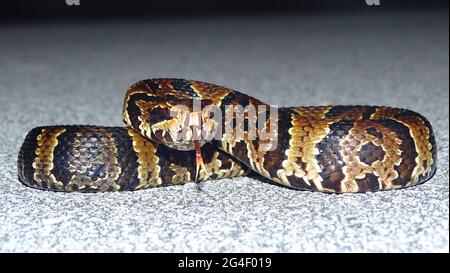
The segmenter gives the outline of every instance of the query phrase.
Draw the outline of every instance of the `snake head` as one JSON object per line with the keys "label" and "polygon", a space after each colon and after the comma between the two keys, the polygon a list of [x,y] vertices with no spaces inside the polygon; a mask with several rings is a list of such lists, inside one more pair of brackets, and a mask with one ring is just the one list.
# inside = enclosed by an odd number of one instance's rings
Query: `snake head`
{"label": "snake head", "polygon": [[129,126],[140,132],[143,135],[157,142],[178,150],[195,150],[194,141],[198,141],[201,146],[212,140],[215,135],[218,127],[218,123],[214,118],[217,114],[217,110],[212,101],[203,99],[184,99],[170,100],[166,99],[151,100],[139,100],[135,102],[140,111],[137,122],[130,121]]}

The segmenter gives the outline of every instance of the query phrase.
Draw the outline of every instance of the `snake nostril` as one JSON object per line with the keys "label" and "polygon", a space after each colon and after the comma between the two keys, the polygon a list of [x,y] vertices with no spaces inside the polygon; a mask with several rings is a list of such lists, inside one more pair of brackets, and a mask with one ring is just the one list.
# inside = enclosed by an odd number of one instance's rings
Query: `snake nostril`
{"label": "snake nostril", "polygon": [[154,132],[154,136],[160,139],[164,138],[163,137],[162,132],[161,130],[157,130]]}

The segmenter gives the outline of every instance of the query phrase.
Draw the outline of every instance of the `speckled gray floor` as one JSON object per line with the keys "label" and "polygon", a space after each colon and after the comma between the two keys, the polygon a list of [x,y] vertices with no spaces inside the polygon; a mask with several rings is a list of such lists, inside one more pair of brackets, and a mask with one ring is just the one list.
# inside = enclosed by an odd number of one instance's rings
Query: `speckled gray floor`
{"label": "speckled gray floor", "polygon": [[[0,26],[0,125],[0,252],[70,251],[182,251],[369,252],[449,252],[449,184],[448,165],[449,81],[448,10],[438,13],[427,11],[422,13],[385,13],[338,15],[308,15],[268,17],[199,19],[172,19],[118,23],[11,25]],[[334,195],[289,190],[248,178],[207,182],[200,193],[192,184],[133,192],[90,194],[44,192],[23,186],[17,179],[16,158],[20,145],[28,130],[38,125],[71,124],[121,125],[121,105],[124,92],[130,84],[138,80],[155,76],[197,79],[233,87],[277,105],[368,104],[399,106],[414,109],[429,117],[437,135],[439,163],[438,171],[434,178],[422,185],[405,190],[364,194]]]}

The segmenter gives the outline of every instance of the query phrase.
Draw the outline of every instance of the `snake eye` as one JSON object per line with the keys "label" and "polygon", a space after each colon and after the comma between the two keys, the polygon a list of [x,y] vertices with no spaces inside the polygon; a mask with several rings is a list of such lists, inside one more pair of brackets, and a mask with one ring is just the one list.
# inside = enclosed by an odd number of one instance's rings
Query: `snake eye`
{"label": "snake eye", "polygon": [[163,108],[162,113],[165,117],[170,117],[170,110],[167,108]]}
{"label": "snake eye", "polygon": [[214,118],[214,112],[209,112],[208,115],[209,120],[210,119]]}

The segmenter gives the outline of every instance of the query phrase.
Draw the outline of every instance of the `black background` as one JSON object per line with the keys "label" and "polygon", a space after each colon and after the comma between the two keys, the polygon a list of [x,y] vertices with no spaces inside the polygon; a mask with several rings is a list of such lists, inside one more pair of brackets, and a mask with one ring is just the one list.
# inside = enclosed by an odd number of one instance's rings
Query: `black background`
{"label": "black background", "polygon": [[2,21],[18,22],[31,21],[54,20],[95,19],[116,18],[120,19],[133,18],[151,18],[173,16],[209,16],[245,14],[292,13],[337,12],[370,12],[375,9],[388,11],[395,10],[448,9],[448,1],[444,0],[421,1],[413,0],[380,0],[380,6],[373,6],[373,10],[367,8],[366,0],[354,0],[332,1],[321,0],[309,1],[302,0],[266,1],[237,1],[233,0],[223,1],[191,0],[187,1],[177,0],[164,0],[156,1],[134,0],[80,0],[80,6],[70,6],[66,4],[66,0],[2,0],[0,4],[0,15]]}

